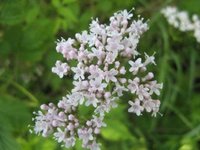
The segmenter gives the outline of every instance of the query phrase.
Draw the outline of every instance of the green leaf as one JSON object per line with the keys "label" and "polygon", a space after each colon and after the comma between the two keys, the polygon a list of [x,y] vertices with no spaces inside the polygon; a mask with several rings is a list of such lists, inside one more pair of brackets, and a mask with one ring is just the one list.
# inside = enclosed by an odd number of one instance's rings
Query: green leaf
{"label": "green leaf", "polygon": [[[57,143],[57,142],[49,137],[50,138],[45,138],[40,136],[34,135],[29,135],[27,139],[22,138],[18,138],[17,140],[18,144],[19,142],[20,144],[23,149],[24,150],[58,150],[56,149]],[[59,150],[61,150],[60,148]]]}
{"label": "green leaf", "polygon": [[[21,130],[25,128],[28,130],[28,127],[27,127],[31,120],[31,115],[29,111],[28,110],[27,106],[21,102],[16,98],[9,95],[4,95],[2,94],[0,98],[0,120],[6,120],[9,125],[10,125],[13,130]],[[1,127],[3,125],[1,124],[0,124]]]}
{"label": "green leaf", "polygon": [[191,1],[185,0],[181,0],[179,5],[182,7],[178,9],[183,10],[184,8],[184,11],[188,11],[192,13],[196,13],[200,14],[199,10],[200,2],[199,0],[189,0]]}
{"label": "green leaf", "polygon": [[114,141],[118,141],[132,139],[133,137],[130,133],[128,129],[123,123],[124,122],[122,122],[118,120],[108,120],[110,121],[106,121],[107,125],[107,127],[103,128],[101,132],[102,136],[107,140]]}
{"label": "green leaf", "polygon": [[35,5],[31,7],[33,8],[29,10],[26,15],[26,20],[28,23],[32,23],[36,20],[38,15],[39,15],[40,11],[39,6]]}
{"label": "green leaf", "polygon": [[1,128],[1,125],[0,128],[0,150],[20,150],[20,147],[19,146],[12,136],[6,131]]}
{"label": "green leaf", "polygon": [[68,4],[76,2],[78,0],[63,0],[63,4]]}
{"label": "green leaf", "polygon": [[49,45],[47,44],[49,43],[48,41],[54,42],[53,38],[54,34],[53,32],[54,24],[52,21],[45,19],[41,20],[38,20],[38,22],[33,24],[32,24],[24,29],[23,34],[22,41],[21,39],[20,45],[21,49],[19,49],[19,55],[22,60],[24,60],[32,62],[40,61],[41,60],[43,55],[47,49]]}
{"label": "green leaf", "polygon": [[69,20],[68,23],[71,24],[71,20],[73,22],[77,22],[78,19],[77,18],[72,9],[71,11],[71,8],[62,7],[60,7],[62,8],[58,9],[58,13],[63,17],[68,20]]}
{"label": "green leaf", "polygon": [[25,11],[26,5],[25,0],[19,0],[16,2],[17,1],[13,2],[15,1],[9,1],[1,2],[0,9],[0,23],[7,24],[11,24],[11,25],[19,23],[23,21],[26,13],[26,9]]}
{"label": "green leaf", "polygon": [[0,150],[20,150],[20,148],[18,144],[15,140],[15,139],[11,134],[11,132],[10,132],[13,125],[8,121],[10,119],[5,116],[3,118],[0,114]]}
{"label": "green leaf", "polygon": [[6,41],[0,41],[0,56],[7,56],[10,52],[11,51],[9,43]]}

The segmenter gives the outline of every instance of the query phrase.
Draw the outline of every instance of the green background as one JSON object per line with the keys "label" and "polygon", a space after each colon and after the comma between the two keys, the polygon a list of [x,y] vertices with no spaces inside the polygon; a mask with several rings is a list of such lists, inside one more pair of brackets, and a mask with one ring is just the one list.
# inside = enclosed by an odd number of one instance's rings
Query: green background
{"label": "green background", "polygon": [[[113,110],[106,118],[107,127],[102,130],[101,134],[98,138],[102,145],[102,150],[200,150],[200,43],[197,43],[192,33],[183,33],[168,25],[164,17],[160,14],[160,10],[167,5],[174,5],[183,10],[187,10],[191,15],[195,13],[200,16],[200,0],[170,0],[166,1],[162,0],[0,0],[0,150],[60,150],[64,149],[51,138],[45,138],[29,133],[28,125],[32,126],[33,122],[31,120],[33,111],[37,111],[42,103],[54,102],[55,103],[72,88],[72,79],[69,77],[61,80],[60,78],[51,72],[51,68],[57,59],[62,59],[61,55],[56,53],[55,48],[55,43],[56,39],[74,37],[74,34],[83,30],[88,29],[88,25],[92,17],[97,17],[103,22],[108,22],[108,18],[116,11],[123,9],[129,10],[133,7],[136,7],[134,12],[136,19],[139,14],[149,22],[150,28],[142,37],[138,46],[140,52],[144,51],[151,55],[156,50],[156,58],[157,66],[151,68],[159,82],[164,82],[164,87],[160,99],[162,101],[160,112],[164,115],[153,118],[149,114],[145,113],[139,117],[133,114],[129,114],[127,111],[128,106],[127,101],[130,99],[122,99],[118,108]],[[81,150],[79,142],[73,150]]]}

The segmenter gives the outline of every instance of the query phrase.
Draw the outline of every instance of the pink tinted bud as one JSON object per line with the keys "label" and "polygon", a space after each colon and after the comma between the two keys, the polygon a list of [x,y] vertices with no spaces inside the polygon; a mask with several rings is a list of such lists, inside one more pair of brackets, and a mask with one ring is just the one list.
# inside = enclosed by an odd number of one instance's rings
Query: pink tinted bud
{"label": "pink tinted bud", "polygon": [[72,50],[69,52],[69,57],[72,59],[76,57],[76,53]]}
{"label": "pink tinted bud", "polygon": [[49,107],[45,104],[43,104],[39,107],[43,110],[48,110]]}
{"label": "pink tinted bud", "polygon": [[106,92],[104,95],[105,98],[109,98],[111,95],[111,93],[110,92]]}
{"label": "pink tinted bud", "polygon": [[125,27],[123,28],[121,28],[121,33],[124,33],[125,31]]}
{"label": "pink tinted bud", "polygon": [[145,67],[141,67],[141,71],[144,72],[148,69]]}
{"label": "pink tinted bud", "polygon": [[103,95],[99,92],[96,94],[97,98],[101,98],[102,96]]}
{"label": "pink tinted bud", "polygon": [[85,72],[89,72],[89,67],[87,66],[84,68]]}
{"label": "pink tinted bud", "polygon": [[137,76],[136,78],[135,76],[134,81],[139,82],[140,82],[140,80]]}
{"label": "pink tinted bud", "polygon": [[100,65],[102,64],[102,61],[100,60],[98,60],[97,64]]}
{"label": "pink tinted bud", "polygon": [[127,81],[127,79],[125,78],[121,78],[119,79],[122,84],[126,83]]}
{"label": "pink tinted bud", "polygon": [[92,124],[92,122],[90,121],[88,121],[86,122],[87,126],[91,126]]}
{"label": "pink tinted bud", "polygon": [[126,26],[128,23],[128,21],[127,20],[123,20],[122,23],[122,25]]}
{"label": "pink tinted bud", "polygon": [[56,47],[56,51],[59,52],[63,51],[62,50],[61,47],[62,46],[58,43]]}
{"label": "pink tinted bud", "polygon": [[124,65],[123,67],[121,67],[119,72],[122,74],[125,74],[126,72]]}
{"label": "pink tinted bud", "polygon": [[80,36],[80,34],[78,33],[76,33],[75,36],[78,40]]}
{"label": "pink tinted bud", "polygon": [[68,119],[72,121],[73,119],[74,121],[74,115],[70,114],[68,117]]}
{"label": "pink tinted bud", "polygon": [[85,55],[81,50],[78,55],[79,58],[81,58],[85,56]]}
{"label": "pink tinted bud", "polygon": [[68,130],[72,131],[74,129],[74,125],[71,123],[69,123],[69,125],[67,127]]}
{"label": "pink tinted bud", "polygon": [[99,134],[100,133],[100,129],[99,128],[95,128],[94,131],[95,134]]}
{"label": "pink tinted bud", "polygon": [[95,42],[95,46],[97,47],[101,46],[99,45],[101,44],[99,40],[96,40]]}
{"label": "pink tinted bud", "polygon": [[63,101],[59,101],[58,103],[58,107],[61,108],[65,107],[64,106]]}
{"label": "pink tinted bud", "polygon": [[113,21],[113,26],[115,26],[116,27],[118,23],[117,21]]}
{"label": "pink tinted bud", "polygon": [[64,118],[65,117],[65,113],[63,112],[61,112],[57,115],[60,117]]}
{"label": "pink tinted bud", "polygon": [[108,64],[106,63],[104,67],[104,71],[107,71],[108,69]]}
{"label": "pink tinted bud", "polygon": [[53,120],[52,122],[52,126],[57,127],[59,123],[57,120]]}
{"label": "pink tinted bud", "polygon": [[53,103],[49,103],[49,107],[51,107],[51,108],[55,106]]}
{"label": "pink tinted bud", "polygon": [[149,72],[143,79],[143,81],[150,80],[154,77],[154,74],[151,72]]}
{"label": "pink tinted bud", "polygon": [[120,62],[118,61],[115,62],[115,67],[118,68],[119,68],[120,64]]}
{"label": "pink tinted bud", "polygon": [[88,81],[83,81],[82,84],[85,88],[86,87],[89,85]]}
{"label": "pink tinted bud", "polygon": [[79,124],[77,121],[75,124],[75,128],[76,128],[80,125]]}
{"label": "pink tinted bud", "polygon": [[79,49],[81,51],[85,50],[84,49],[84,46],[83,43]]}

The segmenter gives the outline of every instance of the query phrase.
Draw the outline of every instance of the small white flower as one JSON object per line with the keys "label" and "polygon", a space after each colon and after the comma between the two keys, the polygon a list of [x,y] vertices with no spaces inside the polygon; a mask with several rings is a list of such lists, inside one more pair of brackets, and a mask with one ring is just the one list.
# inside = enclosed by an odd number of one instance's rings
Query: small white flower
{"label": "small white flower", "polygon": [[139,70],[143,65],[141,61],[143,60],[140,58],[139,58],[134,62],[130,60],[129,63],[131,66],[129,70],[131,72],[134,74],[138,74],[137,73]]}
{"label": "small white flower", "polygon": [[150,56],[145,53],[146,60],[145,60],[144,64],[145,66],[149,64],[150,63],[154,64],[155,65],[156,65],[155,60],[154,62],[155,58],[154,56]]}
{"label": "small white flower", "polygon": [[89,128],[81,128],[83,129],[78,129],[78,135],[80,139],[82,139],[84,144],[89,143],[87,142],[93,140],[93,134],[92,136],[93,131],[92,128],[87,129]]}
{"label": "small white flower", "polygon": [[142,111],[145,109],[140,105],[140,101],[137,99],[136,98],[135,102],[131,101],[127,102],[132,106],[128,109],[128,112],[132,112],[136,114],[138,116],[140,116]]}
{"label": "small white flower", "polygon": [[152,116],[156,117],[157,114],[159,110],[160,105],[160,101],[158,100],[153,100],[153,101],[155,105],[155,108],[154,106]]}
{"label": "small white flower", "polygon": [[71,136],[71,137],[65,139],[64,144],[65,142],[65,147],[68,148],[73,147],[75,145],[75,141],[76,141],[75,137]]}
{"label": "small white flower", "polygon": [[76,106],[74,107],[78,106],[78,105],[83,103],[84,101],[84,94],[80,92],[74,92],[72,93],[70,94],[72,95],[67,95],[68,102],[69,102],[71,106]]}
{"label": "small white flower", "polygon": [[113,93],[117,93],[117,94],[119,97],[123,95],[123,91],[128,91],[127,87],[126,89],[125,86],[123,86],[118,83],[117,83],[115,88],[113,92]]}
{"label": "small white flower", "polygon": [[75,81],[73,82],[74,88],[73,90],[72,88],[72,92],[76,92],[84,90],[87,90],[89,85],[88,81],[86,80],[77,80],[79,81]]}
{"label": "small white flower", "polygon": [[67,50],[67,49],[72,47],[72,44],[74,44],[75,40],[70,38],[66,41],[65,39],[61,38],[61,40],[57,42],[57,44],[56,48],[57,52],[63,53],[64,54]]}
{"label": "small white flower", "polygon": [[79,66],[75,67],[72,67],[71,70],[75,73],[74,78],[75,80],[80,79],[85,79],[84,73],[84,69]]}
{"label": "small white flower", "polygon": [[114,52],[107,52],[105,60],[105,62],[109,64],[113,64],[113,63],[118,55],[118,52],[116,51],[112,51]]}
{"label": "small white flower", "polygon": [[101,60],[105,57],[106,53],[101,49],[97,49],[94,47],[92,47],[92,52],[94,53],[89,54],[90,56],[95,57],[96,57],[100,60]]}
{"label": "small white flower", "polygon": [[86,44],[88,41],[88,35],[87,31],[82,31],[82,34],[77,33],[75,36],[79,42],[80,42],[84,44]]}
{"label": "small white flower", "polygon": [[149,90],[150,89],[144,86],[145,85],[140,85],[136,92],[136,94],[137,94],[139,99],[142,100],[145,98],[149,98],[150,97],[150,93],[148,92]]}
{"label": "small white flower", "polygon": [[129,28],[128,27],[128,31],[135,35],[135,36],[139,36],[143,34],[144,32],[148,30],[148,26],[146,22],[144,24],[143,22],[143,18],[136,21],[133,21],[133,22]]}
{"label": "small white flower", "polygon": [[94,141],[93,142],[90,146],[89,144],[87,148],[89,148],[91,150],[100,150],[100,144],[99,144]]}
{"label": "small white flower", "polygon": [[90,79],[95,79],[102,80],[104,77],[103,71],[97,66],[92,65],[89,67],[89,71],[90,75],[87,77]]}
{"label": "small white flower", "polygon": [[122,66],[119,71],[121,75],[122,73],[124,75],[126,72],[126,70],[124,66]]}
{"label": "small white flower", "polygon": [[63,78],[64,75],[67,75],[69,69],[69,65],[68,67],[67,63],[63,63],[60,61],[56,61],[55,67],[52,68],[52,72],[57,74],[60,78]]}
{"label": "small white flower", "polygon": [[128,82],[129,83],[127,87],[130,91],[130,92],[134,94],[137,90],[138,92],[140,79],[137,77],[133,80],[129,79]]}
{"label": "small white flower", "polygon": [[154,102],[152,101],[154,100],[145,100],[143,105],[144,109],[148,112],[151,112],[156,106]]}
{"label": "small white flower", "polygon": [[121,50],[125,47],[120,43],[122,42],[120,42],[122,37],[120,36],[112,36],[112,37],[107,39],[107,41],[108,45],[105,47],[107,51],[108,51],[112,52]]}
{"label": "small white flower", "polygon": [[150,92],[148,93],[152,94],[155,93],[156,95],[160,95],[160,89],[164,88],[163,87],[163,86],[162,82],[161,84],[157,84],[157,81],[151,81],[149,85],[147,86],[150,88]]}
{"label": "small white flower", "polygon": [[98,117],[94,115],[93,116],[93,120],[92,118],[93,126],[93,127],[102,128],[100,127],[105,127],[106,125],[103,121],[104,117],[100,116],[102,117]]}
{"label": "small white flower", "polygon": [[99,102],[100,101],[96,98],[95,94],[91,94],[86,96],[86,100],[85,105],[88,106],[93,105],[93,107],[97,107],[97,105]]}
{"label": "small white flower", "polygon": [[57,132],[54,133],[54,137],[58,142],[59,143],[64,141],[66,137],[66,130],[64,131],[61,130],[61,128],[57,128]]}
{"label": "small white flower", "polygon": [[125,10],[121,12],[123,17],[123,19],[131,20],[130,19],[132,18],[133,14],[128,12],[129,11]]}
{"label": "small white flower", "polygon": [[104,72],[104,74],[106,82],[112,81],[113,82],[117,82],[117,78],[115,77],[118,73],[118,71],[113,68],[111,70],[107,71]]}
{"label": "small white flower", "polygon": [[88,56],[90,53],[86,50],[80,50],[79,52],[78,50],[78,54],[77,58],[80,63],[82,61],[87,62],[88,60]]}
{"label": "small white flower", "polygon": [[102,82],[102,80],[97,79],[95,80],[90,80],[90,84],[91,88],[90,86],[89,91],[93,92],[98,91],[102,92],[107,86],[107,84]]}

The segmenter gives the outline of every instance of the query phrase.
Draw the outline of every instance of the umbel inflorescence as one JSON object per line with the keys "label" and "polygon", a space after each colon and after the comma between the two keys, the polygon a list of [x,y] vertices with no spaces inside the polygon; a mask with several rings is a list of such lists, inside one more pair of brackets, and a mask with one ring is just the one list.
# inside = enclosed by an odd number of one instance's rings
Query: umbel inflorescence
{"label": "umbel inflorescence", "polygon": [[187,11],[179,11],[176,7],[170,6],[167,7],[161,10],[161,12],[167,20],[169,24],[183,32],[193,31],[194,36],[196,39],[199,44],[200,42],[200,21],[199,17],[195,14],[191,17],[193,18],[191,20]]}
{"label": "umbel inflorescence", "polygon": [[[116,13],[109,19],[110,21],[108,25],[104,24],[100,24],[98,19],[92,20],[88,31],[84,31],[76,34],[74,39],[70,38],[66,40],[62,38],[57,44],[56,48],[57,52],[62,54],[64,58],[64,62],[58,60],[52,70],[52,72],[57,74],[61,78],[62,78],[69,74],[73,74],[73,83],[74,87],[71,91],[71,93],[66,95],[56,105],[52,103],[41,105],[41,111],[36,112],[34,131],[36,134],[40,134],[45,137],[51,134],[60,143],[67,148],[75,146],[76,139],[82,140],[82,147],[94,150],[99,150],[100,146],[96,137],[100,132],[100,128],[107,126],[104,122],[104,116],[113,108],[117,107],[117,100],[120,100],[124,93],[130,93],[135,97],[127,102],[131,105],[127,112],[134,113],[139,116],[145,111],[151,113],[154,117],[158,113],[160,104],[159,100],[152,98],[160,94],[160,90],[163,86],[153,79],[155,75],[147,70],[148,65],[155,64],[154,55],[150,56],[145,53],[143,56],[137,49],[138,42],[141,36],[148,28],[147,23],[141,18],[131,21],[133,14],[124,10]],[[94,109],[92,117],[87,120],[82,120],[77,113],[78,108],[81,104]],[[74,66],[69,65],[71,60],[73,65]]]}

